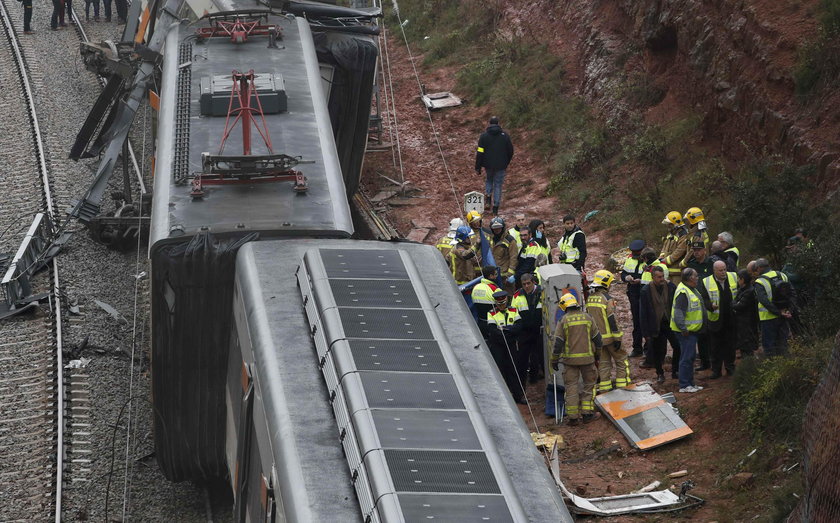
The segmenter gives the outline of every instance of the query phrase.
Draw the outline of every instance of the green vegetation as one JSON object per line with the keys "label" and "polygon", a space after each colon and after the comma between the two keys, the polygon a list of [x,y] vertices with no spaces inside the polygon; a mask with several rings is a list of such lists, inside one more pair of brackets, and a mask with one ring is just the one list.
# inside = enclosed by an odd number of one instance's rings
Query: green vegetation
{"label": "green vegetation", "polygon": [[820,90],[837,86],[840,79],[840,0],[821,0],[818,9],[818,17],[820,24],[818,35],[800,51],[798,62],[793,73],[797,94],[801,100],[807,100]]}

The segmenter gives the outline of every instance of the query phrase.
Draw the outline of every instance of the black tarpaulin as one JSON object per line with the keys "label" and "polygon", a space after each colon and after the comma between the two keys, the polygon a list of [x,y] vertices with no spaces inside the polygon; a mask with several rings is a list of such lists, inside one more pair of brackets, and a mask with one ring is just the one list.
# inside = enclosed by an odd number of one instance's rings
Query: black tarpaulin
{"label": "black tarpaulin", "polygon": [[153,398],[165,397],[170,401],[155,401],[155,443],[158,462],[166,477],[172,481],[224,478],[227,474],[224,456],[225,396],[224,389],[232,316],[232,302],[236,252],[244,244],[258,238],[257,234],[220,241],[208,233],[202,233],[182,243],[165,245],[153,252],[152,307],[153,328],[152,379]]}
{"label": "black tarpaulin", "polygon": [[319,62],[331,65],[335,67],[328,105],[332,126],[348,196],[354,194],[358,188],[363,158],[365,152],[378,54],[378,49],[372,37],[348,34],[332,31],[319,33],[317,27],[313,27],[315,45]]}

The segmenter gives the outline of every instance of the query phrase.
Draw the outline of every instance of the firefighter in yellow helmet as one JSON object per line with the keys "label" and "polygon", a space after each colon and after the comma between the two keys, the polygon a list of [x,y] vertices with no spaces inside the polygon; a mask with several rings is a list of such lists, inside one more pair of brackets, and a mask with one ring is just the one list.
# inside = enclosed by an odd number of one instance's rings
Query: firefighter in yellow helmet
{"label": "firefighter in yellow helmet", "polygon": [[[561,361],[564,366],[563,376],[565,389],[564,399],[570,426],[577,425],[582,417],[584,424],[594,419],[598,416],[594,411],[594,391],[597,372],[595,365],[595,354],[602,346],[601,334],[592,317],[581,310],[575,297],[570,292],[561,296],[559,306],[565,313],[556,326],[551,365],[557,371]],[[579,391],[579,380],[583,378],[583,390]]]}
{"label": "firefighter in yellow helmet", "polygon": [[618,327],[614,313],[616,302],[608,293],[611,285],[614,280],[614,275],[606,270],[599,270],[594,275],[593,282],[590,286],[590,293],[586,301],[587,310],[591,315],[601,334],[602,343],[598,365],[599,377],[597,388],[598,393],[609,391],[613,389],[611,375],[614,362],[616,373],[615,388],[624,388],[630,384],[630,370],[627,352],[621,349],[621,343],[622,333]]}
{"label": "firefighter in yellow helmet", "polygon": [[478,263],[476,265],[474,277],[481,276],[481,267],[484,262],[481,258],[481,248],[480,244],[481,240],[482,216],[478,211],[472,210],[467,213],[465,220],[471,230],[470,237],[470,242],[476,254]]}
{"label": "firefighter in yellow helmet", "polygon": [[[710,241],[703,211],[697,207],[693,207],[688,209],[683,217],[688,227],[688,245],[701,241],[704,243],[706,249],[710,248]],[[682,267],[684,268],[691,254],[690,250],[684,256],[682,262]]]}
{"label": "firefighter in yellow helmet", "polygon": [[670,211],[663,220],[662,223],[668,227],[668,232],[663,239],[663,245],[662,250],[659,255],[659,260],[666,265],[669,270],[671,280],[679,284],[681,269],[679,265],[689,251],[688,246],[688,230],[685,226],[682,216],[678,211]]}

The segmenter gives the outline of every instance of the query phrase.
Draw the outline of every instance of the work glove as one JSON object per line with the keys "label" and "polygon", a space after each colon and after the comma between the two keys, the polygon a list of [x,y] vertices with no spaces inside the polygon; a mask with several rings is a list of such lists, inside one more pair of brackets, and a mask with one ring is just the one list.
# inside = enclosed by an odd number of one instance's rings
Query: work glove
{"label": "work glove", "polygon": [[506,281],[507,281],[507,283],[511,284],[515,283],[515,277],[516,276],[512,275],[508,277]]}
{"label": "work glove", "polygon": [[559,371],[560,362],[559,358],[556,358],[552,357],[550,361],[551,368],[555,371]]}

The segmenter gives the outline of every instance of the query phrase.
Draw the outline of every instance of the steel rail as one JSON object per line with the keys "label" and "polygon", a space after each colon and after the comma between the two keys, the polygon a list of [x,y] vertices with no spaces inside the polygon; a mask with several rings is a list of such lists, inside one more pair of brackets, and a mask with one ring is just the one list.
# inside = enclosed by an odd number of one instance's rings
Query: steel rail
{"label": "steel rail", "polygon": [[[126,139],[129,157],[136,176],[141,195],[147,194],[147,190],[140,167],[137,161],[133,146],[132,145],[130,139]],[[77,15],[75,9],[71,9],[74,24],[76,31],[80,38],[80,40],[86,43],[90,41],[81,23],[81,21]],[[97,75],[96,76],[101,87],[104,87],[105,83],[105,79]]]}
{"label": "steel rail", "polygon": [[[54,226],[55,222],[55,207],[50,188],[50,173],[47,165],[45,149],[35,106],[35,99],[27,71],[25,58],[21,49],[17,34],[10,20],[9,14],[4,3],[0,1],[0,10],[8,41],[12,48],[22,87],[32,128],[33,137],[41,180],[46,211]],[[64,398],[63,367],[60,284],[57,260],[52,258],[52,296],[54,300],[55,314],[54,319],[56,346],[55,362],[56,366],[57,386],[55,390],[56,398],[56,420],[57,428],[55,482],[55,523],[61,523],[61,507],[63,484],[64,452]]]}

